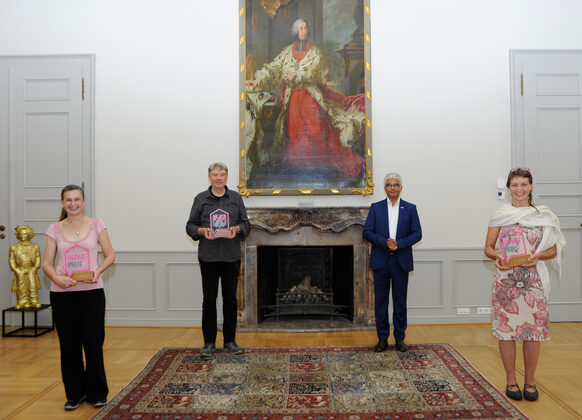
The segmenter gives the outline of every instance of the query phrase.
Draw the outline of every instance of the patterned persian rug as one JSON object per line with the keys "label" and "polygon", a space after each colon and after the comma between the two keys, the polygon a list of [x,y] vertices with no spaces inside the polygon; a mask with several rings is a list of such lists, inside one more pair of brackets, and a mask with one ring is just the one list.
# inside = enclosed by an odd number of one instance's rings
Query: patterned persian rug
{"label": "patterned persian rug", "polygon": [[244,355],[234,356],[218,351],[209,359],[199,358],[199,348],[164,348],[156,354],[139,375],[104,407],[92,419],[210,419],[223,420],[246,419],[285,419],[347,419],[528,419],[466,361],[452,346],[445,344],[410,345],[408,352],[402,353],[392,350],[376,354],[371,347],[252,348],[246,350]]}

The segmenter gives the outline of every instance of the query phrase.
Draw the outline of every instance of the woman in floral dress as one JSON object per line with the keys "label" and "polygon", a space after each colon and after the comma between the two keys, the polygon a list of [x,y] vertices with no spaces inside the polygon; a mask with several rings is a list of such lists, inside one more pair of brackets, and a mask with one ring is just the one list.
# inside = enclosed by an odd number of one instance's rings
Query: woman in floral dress
{"label": "woman in floral dress", "polygon": [[[496,271],[492,288],[492,304],[493,308],[492,327],[493,337],[499,340],[499,348],[507,379],[506,396],[519,401],[523,397],[527,400],[534,401],[539,397],[535,384],[535,372],[541,348],[541,341],[550,339],[550,329],[548,308],[550,284],[548,270],[543,260],[552,260],[556,265],[559,273],[562,248],[565,244],[565,239],[561,231],[558,218],[548,207],[532,204],[533,177],[528,169],[517,168],[510,171],[506,185],[511,192],[512,202],[497,209],[490,221],[484,251],[489,258],[495,261]],[[517,340],[522,340],[525,371],[523,395],[518,385],[515,372]],[[509,268],[513,264],[508,264],[510,256],[524,254],[529,255],[520,265]],[[496,244],[500,238],[500,245],[496,250]]]}

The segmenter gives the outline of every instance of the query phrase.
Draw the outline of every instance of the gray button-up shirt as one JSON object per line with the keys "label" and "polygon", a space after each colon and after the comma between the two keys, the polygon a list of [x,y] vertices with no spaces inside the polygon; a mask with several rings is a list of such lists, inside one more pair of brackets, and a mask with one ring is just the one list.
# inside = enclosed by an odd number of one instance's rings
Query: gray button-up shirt
{"label": "gray button-up shirt", "polygon": [[[250,226],[243,201],[239,194],[234,191],[230,190],[225,186],[226,190],[225,194],[220,197],[215,196],[211,191],[211,187],[207,190],[200,193],[195,197],[186,227],[187,234],[194,240],[199,240],[198,257],[199,261],[208,262],[233,262],[241,259],[241,248],[240,243],[248,234],[250,230]],[[206,228],[210,227],[210,214],[218,209],[226,211],[229,215],[229,222],[230,226],[240,226],[241,232],[233,239],[220,238],[208,241],[205,237],[198,234],[198,228],[202,227]]]}

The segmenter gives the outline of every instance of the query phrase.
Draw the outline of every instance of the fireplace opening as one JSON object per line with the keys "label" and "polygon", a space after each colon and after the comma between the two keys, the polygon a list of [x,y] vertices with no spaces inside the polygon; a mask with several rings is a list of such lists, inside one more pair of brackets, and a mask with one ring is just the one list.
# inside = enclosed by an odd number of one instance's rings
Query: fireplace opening
{"label": "fireplace opening", "polygon": [[257,246],[257,275],[258,285],[257,306],[259,323],[268,318],[290,317],[325,318],[333,320],[338,315],[353,322],[354,305],[353,300],[353,246]]}

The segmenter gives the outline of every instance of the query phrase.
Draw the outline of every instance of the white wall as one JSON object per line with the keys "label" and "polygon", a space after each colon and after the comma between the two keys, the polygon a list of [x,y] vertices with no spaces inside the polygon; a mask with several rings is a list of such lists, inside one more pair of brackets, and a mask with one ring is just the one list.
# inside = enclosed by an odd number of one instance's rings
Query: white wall
{"label": "white wall", "polygon": [[[0,54],[50,54],[95,53],[96,61],[96,213],[108,224],[115,248],[120,251],[193,250],[184,228],[194,194],[207,187],[206,168],[211,161],[222,160],[231,168],[229,187],[237,188],[238,165],[238,0],[221,1],[183,0],[0,0]],[[404,198],[418,205],[424,232],[421,248],[444,247],[478,247],[483,244],[488,216],[499,203],[495,198],[497,178],[504,178],[511,165],[510,146],[509,49],[561,49],[582,47],[582,3],[577,0],[491,0],[486,2],[470,0],[413,1],[371,0],[374,181],[377,186],[375,196],[309,197],[314,206],[365,206],[384,197],[381,184],[384,173],[395,170],[404,176]],[[306,197],[252,197],[245,200],[247,207],[295,206]]]}

